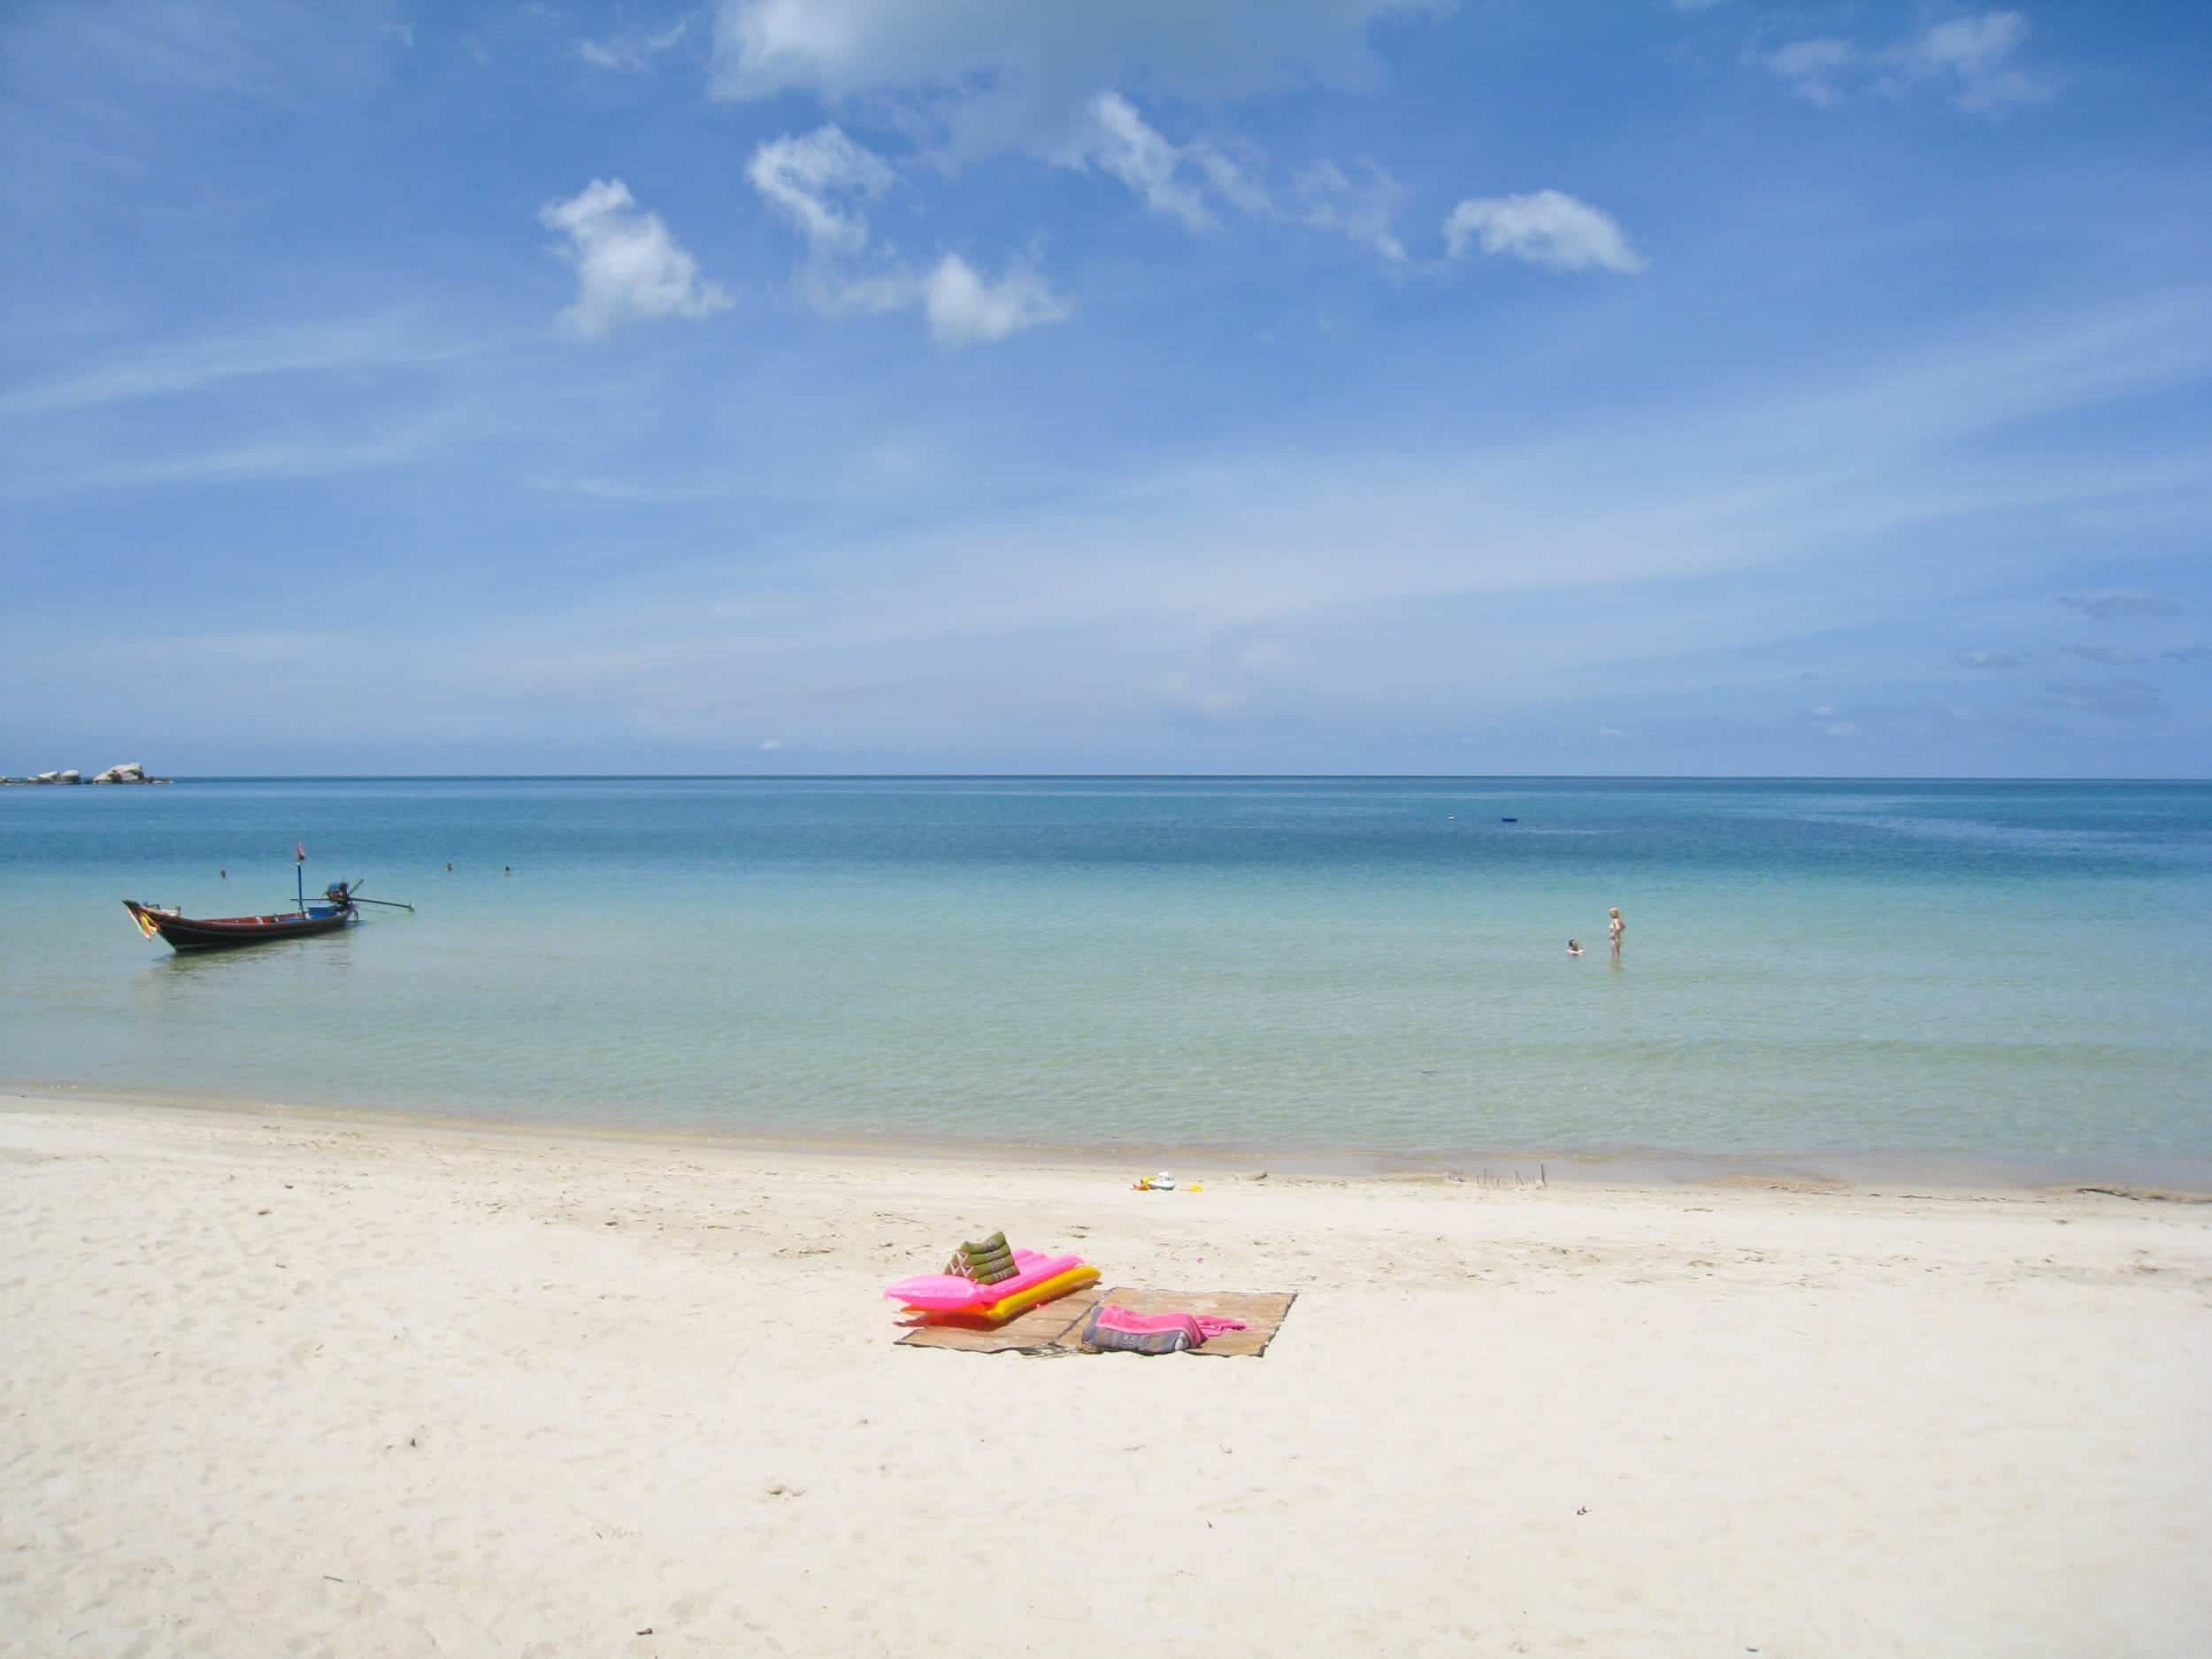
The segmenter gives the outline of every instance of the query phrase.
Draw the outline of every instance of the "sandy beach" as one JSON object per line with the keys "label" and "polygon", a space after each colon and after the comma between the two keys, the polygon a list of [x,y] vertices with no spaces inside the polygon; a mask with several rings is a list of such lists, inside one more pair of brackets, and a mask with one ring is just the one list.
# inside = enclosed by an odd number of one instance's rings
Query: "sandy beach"
{"label": "sandy beach", "polygon": [[[1141,1193],[1107,1170],[16,1096],[0,1103],[0,1650],[27,1655],[1118,1654],[2193,1655],[2212,1651],[2212,1206],[2070,1193],[1560,1186],[1293,1179],[1250,1167],[1178,1171],[1204,1192]],[[902,1348],[883,1282],[935,1266],[951,1241],[992,1228],[1089,1256],[1116,1284],[1300,1293],[1264,1358],[979,1356]]]}

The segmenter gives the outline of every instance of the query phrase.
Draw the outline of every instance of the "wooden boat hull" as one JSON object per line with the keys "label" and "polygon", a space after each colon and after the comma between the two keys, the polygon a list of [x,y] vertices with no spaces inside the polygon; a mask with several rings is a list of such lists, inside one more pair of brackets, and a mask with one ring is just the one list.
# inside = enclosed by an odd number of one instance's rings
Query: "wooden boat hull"
{"label": "wooden boat hull", "polygon": [[127,900],[122,902],[148,939],[158,937],[180,951],[234,948],[331,933],[349,925],[356,914],[350,906],[311,906],[306,911],[225,918],[188,918]]}

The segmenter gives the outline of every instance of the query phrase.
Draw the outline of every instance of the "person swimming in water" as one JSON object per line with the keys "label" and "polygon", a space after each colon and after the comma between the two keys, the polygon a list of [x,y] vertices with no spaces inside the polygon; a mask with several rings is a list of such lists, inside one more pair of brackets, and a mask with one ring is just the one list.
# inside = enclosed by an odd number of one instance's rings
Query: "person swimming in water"
{"label": "person swimming in water", "polygon": [[1567,944],[1567,952],[1570,956],[1578,956],[1583,954],[1583,950],[1577,941],[1571,938]]}

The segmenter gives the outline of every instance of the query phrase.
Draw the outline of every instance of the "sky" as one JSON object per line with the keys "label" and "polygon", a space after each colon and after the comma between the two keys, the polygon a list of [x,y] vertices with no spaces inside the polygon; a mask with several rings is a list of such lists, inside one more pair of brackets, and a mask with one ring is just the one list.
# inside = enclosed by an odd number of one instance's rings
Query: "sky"
{"label": "sky", "polygon": [[2212,5],[1709,0],[749,0],[628,5],[16,0],[0,31],[0,773],[142,761],[156,772],[1339,772],[2205,777],[2212,755]]}

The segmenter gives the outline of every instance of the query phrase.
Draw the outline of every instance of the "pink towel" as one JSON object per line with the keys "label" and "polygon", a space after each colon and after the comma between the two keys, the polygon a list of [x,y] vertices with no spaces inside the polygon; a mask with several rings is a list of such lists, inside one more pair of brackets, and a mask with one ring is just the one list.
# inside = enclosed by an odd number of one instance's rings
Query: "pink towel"
{"label": "pink towel", "polygon": [[1092,1317],[1087,1340],[1100,1331],[1120,1333],[1128,1337],[1162,1339],[1156,1348],[1151,1341],[1144,1344],[1145,1351],[1171,1351],[1177,1346],[1198,1347],[1212,1336],[1248,1328],[1243,1321],[1179,1312],[1145,1316],[1117,1304],[1100,1304]]}

